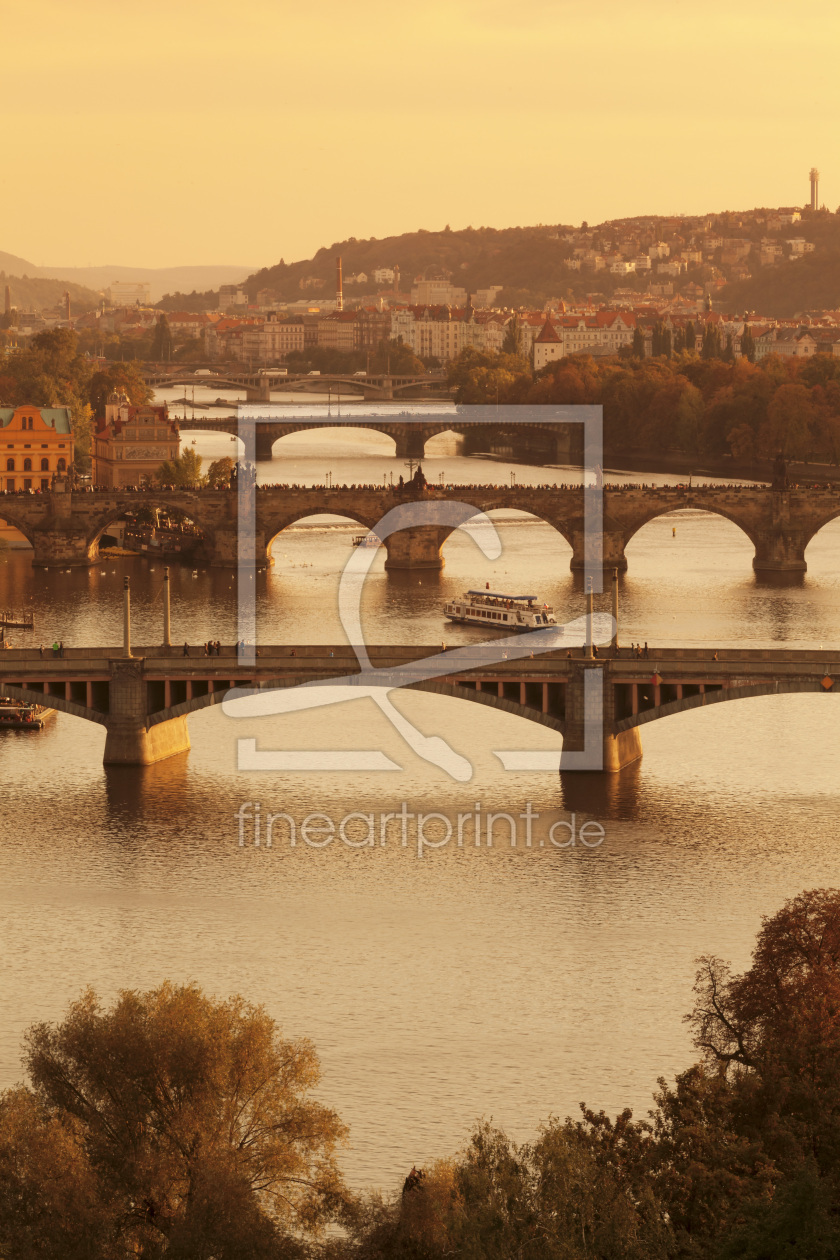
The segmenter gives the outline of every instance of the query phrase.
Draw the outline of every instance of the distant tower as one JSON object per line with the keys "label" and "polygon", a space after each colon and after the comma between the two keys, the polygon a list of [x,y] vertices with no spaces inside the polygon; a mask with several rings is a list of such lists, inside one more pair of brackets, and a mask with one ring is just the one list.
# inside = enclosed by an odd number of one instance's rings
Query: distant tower
{"label": "distant tower", "polygon": [[342,264],[342,259],[340,255],[337,259],[336,270],[336,307],[338,311],[343,311],[343,287]]}
{"label": "distant tower", "polygon": [[811,194],[810,207],[812,211],[816,211],[819,206],[818,196],[819,192],[819,171],[816,167],[810,169],[810,184]]}
{"label": "distant tower", "polygon": [[71,300],[69,291],[65,291],[64,295],[65,307],[65,319],[69,322],[71,318]]}
{"label": "distant tower", "polygon": [[399,266],[395,264],[393,269],[394,273],[393,288],[394,295],[399,295],[400,273]]}
{"label": "distant tower", "polygon": [[8,284],[5,286],[4,305],[4,313],[6,316],[10,316],[12,311],[11,298],[11,290]]}

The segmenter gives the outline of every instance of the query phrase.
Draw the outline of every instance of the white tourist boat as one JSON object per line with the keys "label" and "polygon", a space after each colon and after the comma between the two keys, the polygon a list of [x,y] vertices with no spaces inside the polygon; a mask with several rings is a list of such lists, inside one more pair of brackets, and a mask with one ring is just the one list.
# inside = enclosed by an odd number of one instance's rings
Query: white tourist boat
{"label": "white tourist boat", "polygon": [[377,547],[380,542],[378,535],[371,531],[366,534],[360,534],[353,537],[353,547]]}
{"label": "white tourist boat", "polygon": [[442,610],[451,621],[485,626],[492,625],[511,630],[531,630],[557,624],[554,609],[545,603],[540,604],[537,595],[510,595],[486,590],[482,591],[468,590],[461,598],[447,602]]}

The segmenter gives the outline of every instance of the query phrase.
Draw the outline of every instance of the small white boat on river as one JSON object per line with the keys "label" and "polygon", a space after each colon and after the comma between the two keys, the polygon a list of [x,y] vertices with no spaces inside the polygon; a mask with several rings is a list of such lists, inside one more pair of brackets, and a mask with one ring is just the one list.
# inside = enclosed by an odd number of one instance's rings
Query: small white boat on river
{"label": "small white boat on river", "polygon": [[461,598],[445,603],[443,613],[453,622],[486,626],[491,625],[510,630],[525,631],[557,624],[554,609],[546,604],[540,604],[537,595],[510,595],[487,590],[479,591],[469,590]]}

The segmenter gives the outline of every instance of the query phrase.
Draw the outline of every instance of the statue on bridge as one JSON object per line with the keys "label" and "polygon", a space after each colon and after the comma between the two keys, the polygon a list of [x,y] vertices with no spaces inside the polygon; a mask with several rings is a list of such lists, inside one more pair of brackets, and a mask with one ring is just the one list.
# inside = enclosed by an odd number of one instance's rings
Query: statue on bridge
{"label": "statue on bridge", "polygon": [[234,465],[230,477],[230,489],[235,490],[241,485],[247,489],[253,489],[256,485],[256,467],[251,461],[237,461]]}

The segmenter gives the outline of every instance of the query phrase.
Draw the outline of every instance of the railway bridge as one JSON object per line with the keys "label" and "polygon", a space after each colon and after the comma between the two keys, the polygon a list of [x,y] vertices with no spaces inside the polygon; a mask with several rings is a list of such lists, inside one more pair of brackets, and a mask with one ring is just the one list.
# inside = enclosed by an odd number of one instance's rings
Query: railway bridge
{"label": "railway bridge", "polygon": [[[235,687],[262,693],[339,679],[387,688],[398,670],[409,687],[512,713],[557,733],[556,767],[616,772],[642,755],[640,728],[649,722],[694,709],[735,700],[794,693],[836,694],[840,689],[840,652],[809,650],[706,650],[691,648],[652,649],[648,659],[608,647],[606,657],[593,658],[579,642],[573,647],[507,659],[494,643],[442,653],[440,648],[388,645],[366,648],[372,670],[361,675],[357,651],[353,646],[264,645],[244,661],[233,646],[222,648],[219,656],[205,657],[203,649],[162,647],[102,647],[67,648],[61,657],[27,648],[0,653],[0,694],[39,703],[105,727],[105,764],[145,765],[188,751],[188,715],[223,701]],[[573,756],[587,750],[592,755],[585,767]],[[476,722],[486,723],[486,714],[476,710]],[[499,756],[509,770],[517,765]]]}
{"label": "railway bridge", "polygon": [[[347,518],[370,531],[398,503],[422,501],[429,524],[399,531],[384,541],[387,569],[442,569],[442,550],[453,526],[435,523],[436,505],[455,500],[473,506],[478,513],[513,508],[549,523],[572,548],[571,569],[581,571],[594,565],[604,571],[627,568],[626,547],[640,528],[660,515],[684,509],[697,509],[717,514],[737,525],[754,545],[753,568],[760,573],[803,573],[806,569],[805,548],[818,531],[840,514],[840,488],[776,490],[762,487],[717,486],[637,488],[607,486],[601,491],[579,487],[452,485],[399,494],[395,487],[347,486],[318,487],[272,486],[257,488],[245,505],[253,520],[256,564],[263,567],[271,564],[271,544],[280,532],[304,518],[325,514]],[[175,489],[70,491],[58,489],[40,494],[0,494],[0,517],[21,531],[34,549],[33,564],[40,567],[88,566],[98,560],[100,538],[113,522],[144,507],[164,508],[172,516],[189,518],[203,534],[199,562],[220,567],[238,564],[238,518],[241,497],[236,491]]]}

